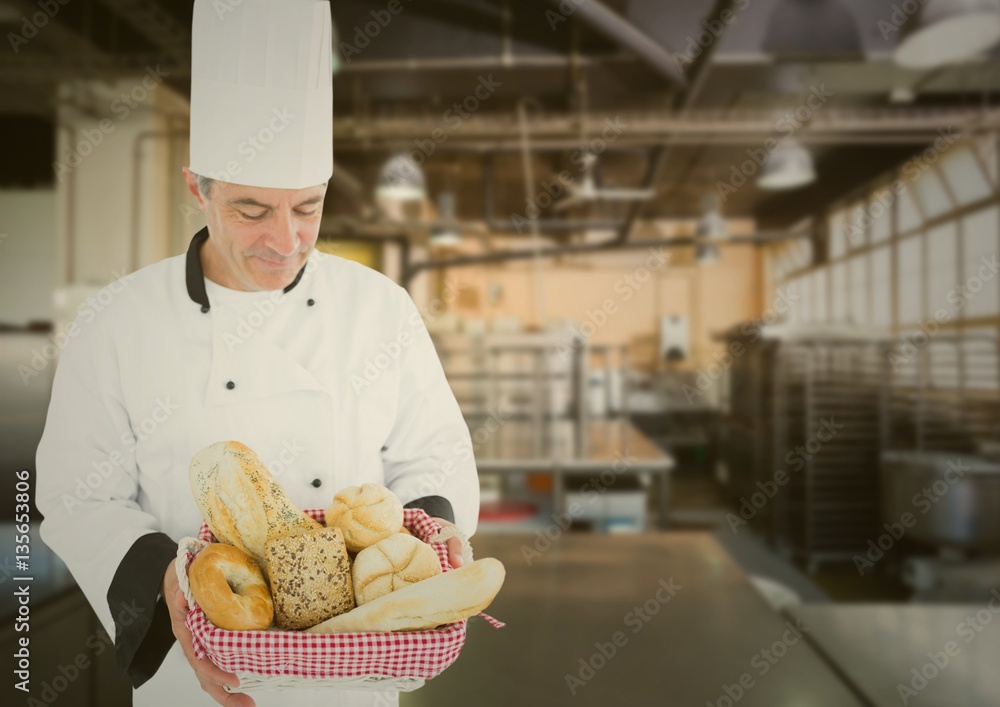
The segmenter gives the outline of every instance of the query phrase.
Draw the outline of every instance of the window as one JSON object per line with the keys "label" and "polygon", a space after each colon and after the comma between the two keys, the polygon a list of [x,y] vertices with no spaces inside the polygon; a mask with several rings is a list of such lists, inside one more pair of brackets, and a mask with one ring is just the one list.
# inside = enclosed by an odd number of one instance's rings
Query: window
{"label": "window", "polygon": [[899,242],[897,253],[898,260],[897,269],[897,292],[898,308],[896,320],[899,325],[906,326],[917,323],[923,313],[921,285],[922,279],[922,266],[921,235],[904,238]]}

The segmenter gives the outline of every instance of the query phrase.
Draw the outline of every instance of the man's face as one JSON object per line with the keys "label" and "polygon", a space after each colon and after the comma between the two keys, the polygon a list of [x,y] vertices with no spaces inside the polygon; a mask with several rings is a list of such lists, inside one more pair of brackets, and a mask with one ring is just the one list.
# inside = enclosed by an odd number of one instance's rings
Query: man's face
{"label": "man's face", "polygon": [[213,183],[207,198],[198,193],[195,179],[186,168],[185,176],[205,215],[210,235],[202,250],[202,262],[206,276],[219,284],[233,289],[250,291],[282,289],[291,283],[305,264],[317,240],[326,188],[326,184],[302,189],[287,189],[252,187],[217,181]]}

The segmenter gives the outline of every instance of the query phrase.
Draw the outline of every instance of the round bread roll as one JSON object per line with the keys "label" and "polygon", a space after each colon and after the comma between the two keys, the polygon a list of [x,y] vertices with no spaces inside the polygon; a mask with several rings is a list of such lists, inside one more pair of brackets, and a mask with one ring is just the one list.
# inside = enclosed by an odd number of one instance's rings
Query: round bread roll
{"label": "round bread roll", "polygon": [[194,598],[209,620],[218,627],[229,630],[265,630],[271,625],[274,614],[272,599],[261,569],[254,557],[236,547],[220,543],[211,543],[200,551],[190,566],[188,576],[191,589]]}
{"label": "round bread roll", "polygon": [[331,527],[339,527],[343,532],[347,548],[351,552],[358,552],[398,532],[403,523],[403,509],[400,500],[387,488],[374,484],[366,483],[359,487],[354,486],[343,489],[334,496],[334,502],[326,512],[326,526]]}
{"label": "round bread roll", "polygon": [[359,606],[408,585],[441,573],[440,562],[436,553],[430,545],[410,535],[397,533],[361,551],[356,557],[352,571],[355,600]]}

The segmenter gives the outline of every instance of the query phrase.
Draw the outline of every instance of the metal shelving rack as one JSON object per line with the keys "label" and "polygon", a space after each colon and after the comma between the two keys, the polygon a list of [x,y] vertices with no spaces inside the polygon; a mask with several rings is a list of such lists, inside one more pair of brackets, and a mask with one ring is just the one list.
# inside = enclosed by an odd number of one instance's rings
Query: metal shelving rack
{"label": "metal shelving rack", "polygon": [[[764,333],[748,334],[734,330],[726,340],[743,344],[746,353],[736,357],[730,372],[730,409],[726,420],[723,453],[729,472],[731,497],[737,504],[761,490],[758,484],[771,482],[780,468],[789,479],[757,514],[756,527],[787,555],[804,560],[812,571],[822,562],[847,560],[864,547],[878,526],[880,505],[879,456],[887,434],[890,341],[813,330],[808,336]],[[844,426],[823,443],[817,436],[824,419]]]}

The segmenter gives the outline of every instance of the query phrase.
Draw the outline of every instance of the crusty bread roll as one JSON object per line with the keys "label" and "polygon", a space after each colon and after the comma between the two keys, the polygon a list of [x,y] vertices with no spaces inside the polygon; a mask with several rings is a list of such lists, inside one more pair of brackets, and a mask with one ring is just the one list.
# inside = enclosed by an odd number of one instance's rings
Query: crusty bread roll
{"label": "crusty bread roll", "polygon": [[358,606],[414,583],[441,573],[441,566],[437,554],[430,545],[410,535],[397,533],[359,552],[352,567],[352,574],[355,600]]}
{"label": "crusty bread roll", "polygon": [[307,632],[322,633],[400,631],[426,629],[463,620],[485,609],[500,590],[505,576],[505,571],[501,562],[494,558],[483,558],[472,563],[405,587],[309,628]]}
{"label": "crusty bread roll", "polygon": [[374,484],[367,483],[360,486],[345,487],[335,495],[333,503],[326,512],[326,526],[331,527],[338,527],[343,531],[348,550],[358,552],[399,531],[403,520],[403,510],[401,501],[387,488]]}
{"label": "crusty bread roll", "polygon": [[219,543],[211,543],[201,550],[189,567],[188,576],[192,595],[209,620],[218,627],[229,630],[265,630],[271,625],[274,613],[271,596],[260,567],[254,557],[236,547]]}
{"label": "crusty bread roll", "polygon": [[349,562],[342,532],[337,528],[321,528],[303,534],[278,537],[268,540],[265,556],[271,583],[276,625],[280,628],[294,630],[306,628],[334,616],[350,610],[355,606]]}
{"label": "crusty bread roll", "polygon": [[279,536],[301,533],[322,528],[320,524],[302,512],[289,500],[280,484],[274,479],[254,452],[236,440],[214,443],[197,453],[192,459],[189,470],[190,482],[195,499],[210,529],[219,541],[242,549],[263,562],[266,540]]}

